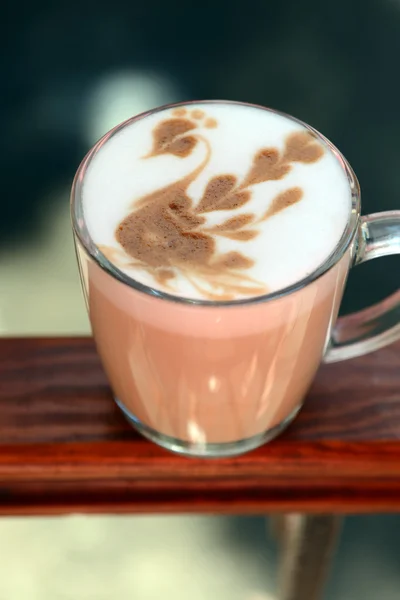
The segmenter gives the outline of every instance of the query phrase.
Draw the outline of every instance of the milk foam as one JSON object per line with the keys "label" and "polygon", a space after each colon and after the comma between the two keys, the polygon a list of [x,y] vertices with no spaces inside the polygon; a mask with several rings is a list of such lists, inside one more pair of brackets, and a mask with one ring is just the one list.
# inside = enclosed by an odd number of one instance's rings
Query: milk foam
{"label": "milk foam", "polygon": [[[83,189],[83,205],[86,225],[93,240],[116,266],[132,278],[154,288],[185,297],[209,299],[208,292],[216,299],[223,299],[227,288],[219,287],[218,276],[203,270],[201,275],[189,273],[172,264],[173,279],[157,279],[151,271],[144,269],[126,253],[116,238],[116,230],[129,214],[135,211],[135,201],[188,176],[210,156],[205,168],[191,181],[187,191],[194,207],[198,206],[210,180],[219,175],[235,175],[238,191],[251,170],[254,156],[262,149],[276,149],[283,159],[286,143],[292,134],[308,131],[297,122],[269,111],[238,104],[221,104],[212,102],[185,106],[186,114],[179,114],[177,109],[169,108],[133,122],[108,139],[93,158],[86,173]],[[251,265],[235,271],[235,277],[243,274],[247,283],[234,288],[234,297],[257,295],[264,287],[266,293],[279,290],[300,280],[318,268],[334,250],[347,224],[351,209],[351,193],[348,181],[339,160],[321,140],[312,138],[311,142],[323,147],[323,154],[314,162],[291,161],[287,173],[279,179],[250,184],[244,189],[250,198],[244,205],[232,210],[217,210],[201,213],[205,222],[200,229],[205,231],[240,215],[254,215],[254,223],[244,229],[256,231],[256,236],[244,241],[211,234],[215,241],[215,255],[226,256],[233,252],[242,254]],[[192,150],[186,157],[169,152],[154,153],[154,131],[166,119],[183,119],[197,126],[174,140],[189,136],[197,140]],[[258,223],[278,195],[294,188],[301,190],[301,200]]]}

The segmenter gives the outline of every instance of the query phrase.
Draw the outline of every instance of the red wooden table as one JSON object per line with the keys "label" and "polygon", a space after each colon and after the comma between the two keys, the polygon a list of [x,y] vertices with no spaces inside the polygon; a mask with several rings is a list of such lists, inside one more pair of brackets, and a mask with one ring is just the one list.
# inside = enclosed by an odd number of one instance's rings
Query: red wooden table
{"label": "red wooden table", "polygon": [[352,512],[395,511],[400,508],[400,343],[354,360],[322,367],[301,413],[289,429],[277,440],[242,457],[222,460],[190,459],[173,455],[143,439],[132,430],[114,404],[91,339],[87,338],[0,339],[0,514],[54,514],[74,511],[101,512],[205,512],[244,513],[273,511]]}

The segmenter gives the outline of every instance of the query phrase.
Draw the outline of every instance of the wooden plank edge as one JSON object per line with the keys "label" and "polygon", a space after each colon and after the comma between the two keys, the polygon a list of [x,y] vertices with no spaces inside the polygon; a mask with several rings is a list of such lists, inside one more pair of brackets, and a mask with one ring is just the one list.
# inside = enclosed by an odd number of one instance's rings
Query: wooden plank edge
{"label": "wooden plank edge", "polygon": [[339,488],[334,490],[330,488],[320,489],[306,489],[300,495],[290,488],[279,490],[258,490],[256,494],[252,495],[253,490],[244,496],[238,496],[231,493],[217,495],[196,493],[178,493],[166,494],[162,491],[130,495],[122,492],[111,495],[96,491],[88,496],[77,491],[72,494],[45,494],[40,497],[26,489],[23,493],[16,493],[3,497],[0,489],[0,516],[90,514],[264,514],[277,512],[328,513],[344,514],[397,513],[400,509],[400,489],[365,487],[361,486],[356,494],[354,489]]}
{"label": "wooden plank edge", "polygon": [[95,479],[114,480],[137,477],[154,481],[170,479],[182,481],[200,478],[213,481],[233,476],[243,481],[253,478],[265,479],[272,477],[315,478],[327,481],[338,478],[351,479],[355,478],[373,482],[383,478],[400,481],[400,442],[377,441],[373,442],[319,441],[312,442],[289,441],[281,439],[240,457],[227,459],[195,459],[174,455],[144,440],[128,442],[106,442],[47,444],[32,444],[0,445],[0,482],[21,481],[38,478],[43,481],[82,480]]}

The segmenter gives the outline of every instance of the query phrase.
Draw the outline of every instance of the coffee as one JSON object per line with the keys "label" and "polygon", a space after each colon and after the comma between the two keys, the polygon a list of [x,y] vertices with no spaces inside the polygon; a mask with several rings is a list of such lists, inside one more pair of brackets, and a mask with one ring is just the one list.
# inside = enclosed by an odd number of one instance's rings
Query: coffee
{"label": "coffee", "polygon": [[[170,302],[142,293],[112,278],[94,263],[88,265],[87,283],[90,317],[98,350],[115,396],[135,425],[145,434],[169,447],[199,454],[233,454],[258,445],[263,441],[275,437],[296,414],[315,375],[328,340],[331,326],[336,318],[351,257],[348,252],[338,264],[313,283],[296,292],[265,303],[231,306],[207,306]],[[232,449],[209,449],[209,445],[232,444]]]}
{"label": "coffee", "polygon": [[83,203],[86,223],[93,240],[110,261],[132,278],[154,288],[179,296],[210,300],[232,300],[274,292],[301,280],[323,263],[336,246],[348,221],[350,209],[350,190],[339,160],[328,145],[297,121],[273,112],[238,104],[209,103],[161,110],[129,124],[105,143],[90,164],[83,189]]}
{"label": "coffee", "polygon": [[336,248],[351,213],[350,185],[340,158],[323,139],[296,121],[267,110],[238,104],[213,102],[157,111],[126,124],[101,141],[80,171],[83,215],[81,226],[111,263],[126,275],[117,277],[100,255],[93,261],[77,239],[78,258],[97,348],[118,403],[139,430],[162,445],[183,452],[219,456],[243,452],[278,434],[297,412],[317,370],[336,318],[351,258],[351,244],[325,273],[295,291],[263,299],[262,294],[279,291],[314,272]]}

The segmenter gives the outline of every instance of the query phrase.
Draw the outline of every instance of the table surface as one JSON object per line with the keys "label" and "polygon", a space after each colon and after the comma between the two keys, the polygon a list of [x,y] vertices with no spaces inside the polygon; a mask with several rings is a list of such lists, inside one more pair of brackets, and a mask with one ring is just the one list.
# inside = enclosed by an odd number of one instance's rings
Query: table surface
{"label": "table surface", "polygon": [[258,513],[275,511],[334,512],[378,512],[400,510],[400,343],[363,357],[322,367],[298,417],[283,435],[276,440],[242,457],[221,460],[191,459],[173,455],[142,438],[131,429],[115,406],[92,341],[88,338],[50,338],[6,339],[0,339],[0,514],[60,514],[74,512],[147,512]]}

